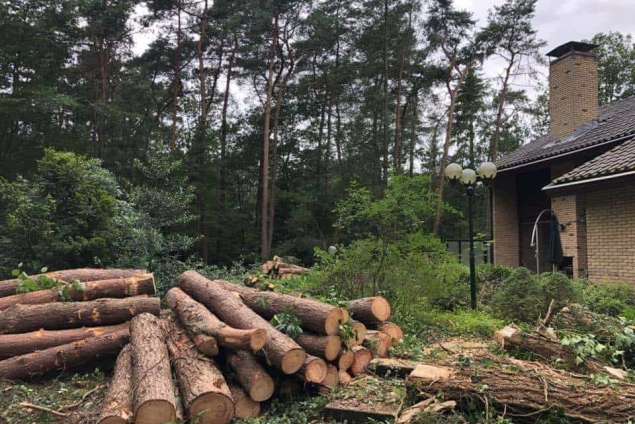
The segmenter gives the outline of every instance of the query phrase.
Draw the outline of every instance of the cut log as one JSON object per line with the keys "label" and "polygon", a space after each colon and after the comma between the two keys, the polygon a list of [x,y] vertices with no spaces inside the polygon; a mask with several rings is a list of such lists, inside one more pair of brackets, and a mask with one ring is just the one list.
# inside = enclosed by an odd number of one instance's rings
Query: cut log
{"label": "cut log", "polygon": [[[42,276],[45,276],[51,279],[67,282],[77,281],[81,282],[103,280],[117,278],[125,278],[147,273],[147,270],[137,269],[105,269],[82,268],[76,269],[57,271],[30,276],[30,278],[35,279]],[[16,294],[21,281],[18,279],[11,279],[9,280],[0,281],[0,297],[10,296]]]}
{"label": "cut log", "polygon": [[421,415],[428,414],[439,414],[443,412],[450,411],[456,408],[457,403],[454,401],[438,402],[433,396],[406,409],[400,414],[398,419],[395,422],[395,424],[413,424],[419,422]]}
{"label": "cut log", "polygon": [[261,412],[261,403],[255,401],[248,396],[242,388],[235,384],[229,384],[229,385],[234,403],[235,417],[239,419],[246,419],[259,417]]}
{"label": "cut log", "polygon": [[352,379],[351,375],[347,372],[343,370],[339,370],[338,373],[339,382],[342,386],[346,386],[351,383]]}
{"label": "cut log", "polygon": [[40,330],[28,333],[0,335],[0,359],[4,359],[52,347],[70,343],[88,338],[110,333],[120,330],[128,328],[129,322],[117,325],[101,327],[86,327],[75,329],[47,331],[48,330]]}
{"label": "cut log", "polygon": [[134,400],[135,424],[150,424],[171,422],[176,420],[176,406],[175,389],[173,383],[169,355],[161,320],[151,314],[143,313],[133,318],[130,326],[132,353],[132,361],[134,388]]}
{"label": "cut log", "polygon": [[351,350],[354,354],[355,358],[353,363],[350,369],[350,373],[355,376],[365,373],[370,363],[373,358],[372,352],[364,347],[360,346],[354,346]]}
{"label": "cut log", "polygon": [[364,346],[371,350],[376,358],[377,357],[384,358],[388,356],[389,350],[392,344],[392,338],[387,334],[379,331],[373,330],[369,330],[366,335]]}
{"label": "cut log", "polygon": [[221,280],[216,280],[212,282],[226,290],[238,293],[243,301],[247,306],[266,319],[272,319],[274,315],[281,313],[293,313],[301,322],[301,326],[308,331],[318,334],[329,335],[337,335],[340,325],[349,320],[348,313],[344,309],[329,305],[310,299],[272,292],[265,292],[234,284]]}
{"label": "cut log", "polygon": [[337,368],[333,365],[329,364],[327,368],[327,372],[325,377],[320,385],[332,390],[332,389],[336,388],[339,383],[339,372]]}
{"label": "cut log", "polygon": [[183,404],[190,420],[202,424],[228,424],[234,416],[234,405],[230,390],[221,372],[212,360],[202,355],[196,348],[184,329],[171,316],[163,320],[166,327],[167,343],[171,361],[174,366]]}
{"label": "cut log", "polygon": [[402,342],[404,338],[404,333],[400,326],[394,323],[390,322],[382,322],[384,323],[377,324],[372,327],[376,330],[387,334],[391,337],[393,346]]}
{"label": "cut log", "polygon": [[267,341],[267,332],[263,329],[250,329],[246,330],[233,328],[221,321],[202,304],[192,299],[189,295],[179,288],[174,287],[168,291],[166,297],[166,301],[172,310],[173,309],[192,338],[201,335],[213,336],[220,345],[226,347],[236,350],[249,350],[256,352],[262,349],[265,345]]}
{"label": "cut log", "polygon": [[365,339],[367,331],[367,328],[362,322],[354,320],[349,320],[351,327],[352,325],[353,333],[355,336],[353,340],[347,340],[346,343],[349,348],[355,346],[362,345]]}
{"label": "cut log", "polygon": [[217,340],[212,336],[204,334],[196,334],[191,337],[194,344],[199,351],[209,357],[213,357],[219,354],[219,348]]}
{"label": "cut log", "polygon": [[71,369],[102,358],[107,358],[117,355],[128,342],[129,336],[129,330],[124,328],[111,333],[89,338],[74,342],[14,357],[0,361],[0,378],[12,380],[17,379],[22,379],[45,374],[54,371]]}
{"label": "cut log", "polygon": [[354,361],[355,357],[354,353],[349,350],[342,350],[336,361],[338,369],[341,371],[347,371],[352,365]]}
{"label": "cut log", "polygon": [[133,417],[133,394],[132,371],[132,357],[130,345],[128,343],[121,351],[118,356],[115,367],[113,376],[110,383],[109,388],[102,405],[102,409],[97,424],[126,424],[131,422]]}
{"label": "cut log", "polygon": [[243,303],[237,296],[233,296],[219,284],[212,282],[196,272],[188,271],[181,275],[179,281],[180,287],[193,298],[202,303],[209,309],[214,311],[224,322],[236,328],[245,330],[256,329],[264,329],[267,333],[267,342],[264,348],[264,352],[268,361],[286,374],[292,374],[298,371],[302,366],[306,357],[304,350],[291,338],[277,330],[267,321],[261,317]]}
{"label": "cut log", "polygon": [[102,298],[119,298],[142,295],[155,295],[155,286],[153,274],[139,274],[141,275],[130,277],[95,281],[73,284],[69,283],[62,287],[46,290],[42,290],[26,293],[17,294],[0,298],[0,311],[4,310],[13,305],[20,304],[39,304],[63,301],[84,301]]}
{"label": "cut log", "polygon": [[418,364],[416,361],[394,358],[375,358],[370,363],[370,369],[376,374],[381,376],[405,378],[415,369]]}
{"label": "cut log", "polygon": [[352,318],[353,318],[362,322],[366,325],[374,325],[388,320],[391,315],[391,308],[389,303],[385,298],[378,296],[374,297],[363,298],[351,301],[348,305],[348,310]]}
{"label": "cut log", "polygon": [[322,414],[329,419],[335,420],[338,423],[354,423],[363,424],[371,422],[388,422],[392,423],[397,417],[402,404],[382,402],[381,396],[376,402],[366,403],[354,398],[346,399],[336,399],[328,403],[323,409]]}
{"label": "cut log", "polygon": [[300,371],[300,375],[302,379],[306,382],[311,383],[321,383],[327,376],[328,369],[326,362],[322,359],[312,355],[307,355],[307,359],[305,361],[303,366]]}
{"label": "cut log", "polygon": [[296,338],[297,343],[305,349],[310,354],[321,357],[329,361],[333,361],[337,359],[342,349],[341,337],[337,336],[321,336],[305,333],[304,333]]}
{"label": "cut log", "polygon": [[226,355],[227,363],[235,373],[237,379],[240,384],[254,401],[261,402],[269,399],[273,394],[275,388],[273,379],[260,364],[254,355],[247,351],[238,351],[234,352],[228,351]]}
{"label": "cut log", "polygon": [[601,422],[627,422],[634,418],[635,386],[628,384],[616,384],[608,386],[602,386],[591,384],[588,377],[554,369],[540,363],[501,357],[485,353],[471,359],[470,367],[465,367],[458,361],[453,363],[451,368],[428,366],[426,370],[418,366],[408,380],[408,385],[428,393],[443,393],[444,399],[462,401],[471,398],[477,402],[488,399],[490,408],[495,407],[512,419],[516,416],[527,417],[531,414],[532,419],[538,419],[540,413],[559,411],[571,419],[592,423]]}
{"label": "cut log", "polygon": [[139,296],[122,299],[102,299],[85,302],[63,302],[34,305],[15,305],[0,313],[0,334],[15,333],[22,333],[42,329],[54,330],[87,326],[97,326],[117,324],[126,322],[136,315],[146,312],[160,314],[160,299],[152,297]]}

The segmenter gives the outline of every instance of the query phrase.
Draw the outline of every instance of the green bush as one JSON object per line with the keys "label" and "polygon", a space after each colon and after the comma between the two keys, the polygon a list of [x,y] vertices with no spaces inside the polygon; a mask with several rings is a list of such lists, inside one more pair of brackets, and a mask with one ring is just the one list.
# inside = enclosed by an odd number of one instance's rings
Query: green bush
{"label": "green bush", "polygon": [[538,282],[536,277],[525,268],[517,268],[511,274],[501,285],[492,298],[491,307],[496,316],[508,320],[523,322],[533,322],[542,314],[546,313],[546,305],[544,293],[542,288]]}
{"label": "green bush", "polygon": [[594,312],[615,316],[624,316],[630,314],[635,306],[635,288],[632,284],[606,283],[598,283],[580,282],[581,289],[582,303]]}
{"label": "green bush", "polygon": [[[544,296],[544,304],[548,306],[552,299],[554,302],[554,307],[558,310],[567,305],[578,301],[580,296],[573,281],[568,277],[561,273],[544,273],[537,277],[539,285],[541,286]],[[542,312],[546,314],[546,310]]]}

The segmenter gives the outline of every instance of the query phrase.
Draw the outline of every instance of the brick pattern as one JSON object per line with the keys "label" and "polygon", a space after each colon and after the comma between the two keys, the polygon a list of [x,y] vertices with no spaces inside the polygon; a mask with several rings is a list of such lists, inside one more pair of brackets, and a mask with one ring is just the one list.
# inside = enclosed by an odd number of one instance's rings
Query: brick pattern
{"label": "brick pattern", "polygon": [[514,266],[519,266],[519,226],[518,219],[516,178],[512,176],[498,178],[495,180],[494,189],[494,209],[493,213],[494,227],[494,261],[497,265]]}
{"label": "brick pattern", "polygon": [[587,248],[587,233],[585,221],[585,199],[583,194],[567,194],[552,197],[552,209],[556,214],[561,225],[564,225],[564,230],[560,233],[564,256],[573,256],[573,273],[576,278],[586,277],[588,273]]}
{"label": "brick pattern", "polygon": [[583,53],[574,51],[552,62],[550,66],[550,76],[549,80],[550,92],[549,110],[550,114],[550,134],[558,139],[562,139],[572,135],[577,128],[598,118],[599,113],[598,92],[598,70],[596,57],[591,53]]}
{"label": "brick pattern", "polygon": [[605,188],[587,193],[586,197],[587,239],[589,278],[593,281],[635,282],[635,184],[622,182],[609,188]]}

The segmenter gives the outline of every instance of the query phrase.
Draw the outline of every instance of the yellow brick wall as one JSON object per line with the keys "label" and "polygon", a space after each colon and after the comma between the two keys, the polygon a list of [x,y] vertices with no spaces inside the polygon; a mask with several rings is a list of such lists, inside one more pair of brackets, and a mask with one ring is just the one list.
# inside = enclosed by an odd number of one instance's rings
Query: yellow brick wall
{"label": "yellow brick wall", "polygon": [[549,104],[550,120],[550,133],[559,138],[565,138],[573,133],[576,128],[597,118],[598,114],[598,73],[596,56],[590,53],[572,52],[552,62],[550,66],[550,99]]}
{"label": "yellow brick wall", "polygon": [[569,194],[565,195],[555,196],[551,198],[552,209],[556,214],[561,225],[564,225],[564,230],[560,233],[563,250],[564,255],[573,257],[573,271],[574,277],[586,277],[588,272],[587,249],[587,235],[586,226],[584,222],[585,199],[583,194]]}
{"label": "yellow brick wall", "polygon": [[593,281],[612,281],[635,282],[635,184],[630,183],[591,192],[586,194],[587,239],[589,278]]}
{"label": "yellow brick wall", "polygon": [[494,209],[493,213],[494,229],[494,261],[497,265],[514,266],[519,266],[519,233],[516,188],[516,180],[515,176],[501,176],[495,180],[494,187]]}

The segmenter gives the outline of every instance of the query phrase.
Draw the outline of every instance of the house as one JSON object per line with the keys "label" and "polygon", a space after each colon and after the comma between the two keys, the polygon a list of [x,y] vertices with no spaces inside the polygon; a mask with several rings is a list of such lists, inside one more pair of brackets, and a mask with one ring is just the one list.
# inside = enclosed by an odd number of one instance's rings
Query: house
{"label": "house", "polygon": [[[535,271],[543,272],[555,268],[545,257],[549,233],[550,215],[556,216],[560,224],[560,237],[565,258],[557,267],[575,277],[586,277],[594,281],[622,281],[635,282],[635,96],[603,106],[598,105],[598,64],[593,51],[597,46],[580,42],[570,42],[550,51],[549,102],[550,124],[549,134],[535,140],[506,155],[497,161],[499,172],[494,183],[493,196],[494,260],[498,265],[523,266]],[[534,228],[538,241],[532,247],[532,235]]]}

